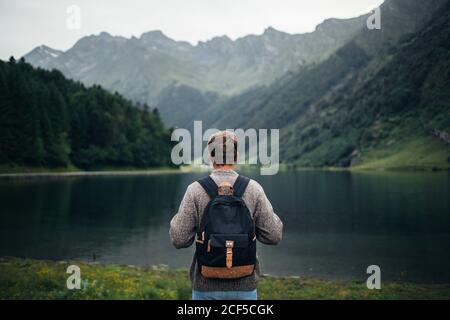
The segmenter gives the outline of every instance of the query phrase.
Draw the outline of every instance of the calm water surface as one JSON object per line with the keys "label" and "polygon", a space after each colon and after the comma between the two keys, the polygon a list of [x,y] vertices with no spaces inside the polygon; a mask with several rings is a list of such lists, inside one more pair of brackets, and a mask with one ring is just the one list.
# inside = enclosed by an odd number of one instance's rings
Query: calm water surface
{"label": "calm water surface", "polygon": [[[285,223],[285,231],[282,243],[275,247],[260,245],[258,250],[263,272],[278,275],[308,275],[335,279],[366,279],[366,267],[373,264],[381,266],[383,279],[438,283],[450,282],[450,173],[365,173],[300,171],[282,173],[272,177],[253,176],[262,184],[276,211]],[[72,178],[54,180],[0,181],[0,255],[66,260],[70,259],[92,261],[94,255],[99,262],[141,265],[165,264],[175,268],[188,267],[192,259],[193,249],[176,250],[171,246],[168,236],[169,221],[176,211],[187,185],[205,174],[164,175],[139,177],[106,177]]]}

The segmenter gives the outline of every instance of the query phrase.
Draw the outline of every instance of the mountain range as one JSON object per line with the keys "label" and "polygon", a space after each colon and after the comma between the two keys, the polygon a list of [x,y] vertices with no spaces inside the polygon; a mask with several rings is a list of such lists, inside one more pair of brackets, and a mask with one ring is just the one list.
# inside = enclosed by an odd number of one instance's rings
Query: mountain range
{"label": "mountain range", "polygon": [[[249,35],[233,41],[226,36],[218,37],[193,45],[187,42],[171,40],[160,31],[153,31],[142,34],[139,38],[133,37],[129,39],[103,32],[98,35],[87,36],[77,41],[73,47],[64,52],[53,49],[43,45],[36,48],[24,56],[25,60],[34,66],[46,69],[58,69],[67,77],[80,81],[87,85],[99,84],[111,91],[116,91],[135,101],[154,105],[162,100],[158,97],[164,89],[187,86],[203,93],[208,92],[226,96],[236,94],[257,85],[269,84],[286,72],[308,64],[321,61],[350,38],[365,24],[366,16],[346,20],[330,19],[319,25],[314,32],[303,34],[288,34],[269,27],[260,35]],[[167,120],[170,125],[177,125],[169,116]],[[164,119],[165,112],[164,108],[160,108]]]}
{"label": "mountain range", "polygon": [[57,68],[68,76],[88,84],[99,83],[107,89],[117,91],[134,100],[157,106],[166,124],[190,128],[194,120],[204,120],[204,127],[231,128],[280,128],[282,158],[284,162],[305,166],[415,167],[448,168],[450,155],[448,143],[435,137],[445,137],[450,128],[449,57],[449,2],[445,0],[386,0],[380,8],[382,25],[381,30],[370,30],[365,26],[368,15],[346,20],[328,19],[309,34],[291,35],[269,28],[261,35],[244,37],[233,41],[224,36],[193,46],[188,43],[170,40],[160,32],[147,33],[138,38],[128,39],[102,34],[81,39],[69,51],[61,52],[45,47],[37,48],[24,57],[31,64],[45,68]]}

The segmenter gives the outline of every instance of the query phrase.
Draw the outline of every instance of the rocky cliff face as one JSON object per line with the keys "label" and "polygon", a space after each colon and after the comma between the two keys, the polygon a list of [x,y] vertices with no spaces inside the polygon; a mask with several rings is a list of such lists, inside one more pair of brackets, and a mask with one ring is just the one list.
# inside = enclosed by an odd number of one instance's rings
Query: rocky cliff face
{"label": "rocky cliff face", "polygon": [[331,19],[318,26],[315,31],[307,34],[288,34],[269,27],[260,35],[249,35],[234,41],[225,36],[217,37],[205,42],[201,42],[194,46],[186,42],[172,40],[160,31],[145,32],[140,38],[133,37],[129,39],[111,35],[105,32],[80,39],[73,47],[65,52],[58,51],[44,46],[35,49],[25,56],[26,60],[35,66],[47,69],[55,68],[61,70],[68,77],[79,80],[88,85],[99,84],[110,90],[119,92],[132,99],[143,102],[154,103],[162,90],[175,83],[186,85],[201,91],[212,91],[223,95],[236,94],[253,86],[270,83],[288,71],[294,70],[303,65],[322,60],[344,43],[365,25],[365,16],[347,20]]}

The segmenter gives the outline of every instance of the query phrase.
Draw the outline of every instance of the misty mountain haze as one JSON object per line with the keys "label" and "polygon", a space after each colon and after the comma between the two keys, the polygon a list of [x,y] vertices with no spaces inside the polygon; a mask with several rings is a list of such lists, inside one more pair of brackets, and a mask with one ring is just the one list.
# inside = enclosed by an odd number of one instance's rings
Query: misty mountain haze
{"label": "misty mountain haze", "polygon": [[221,95],[230,95],[239,93],[256,85],[269,84],[285,73],[301,66],[322,60],[351,37],[359,30],[365,26],[366,16],[345,20],[329,19],[318,26],[314,32],[305,34],[289,34],[268,27],[262,35],[248,35],[234,41],[225,36],[217,37],[205,42],[200,42],[194,46],[187,42],[171,40],[160,31],[152,31],[145,33],[139,38],[133,37],[129,39],[117,36],[112,36],[106,32],[82,38],[69,50],[62,52],[43,46],[37,47],[25,56],[26,61],[37,67],[61,70],[66,77],[82,81],[85,85],[99,84],[112,91],[117,91],[129,98],[144,103],[155,104],[161,91],[172,85],[186,85],[201,91],[211,91]]}
{"label": "misty mountain haze", "polygon": [[[234,41],[225,36],[192,45],[187,42],[171,40],[160,31],[146,32],[139,38],[114,37],[107,33],[81,38],[69,51],[61,52],[41,45],[24,57],[32,65],[48,69],[57,68],[68,77],[79,80],[88,85],[99,84],[111,91],[117,91],[128,98],[158,108],[166,126],[191,128],[194,120],[202,120],[206,128],[281,128],[282,157],[286,162],[309,166],[348,166],[407,150],[412,142],[436,147],[422,152],[446,164],[449,153],[447,145],[427,140],[431,129],[446,133],[450,126],[444,115],[448,113],[446,101],[438,106],[433,97],[439,94],[433,90],[423,91],[430,83],[444,93],[446,86],[444,78],[429,75],[432,79],[412,78],[411,69],[404,65],[409,59],[398,58],[414,51],[404,49],[412,41],[428,41],[419,33],[431,27],[436,19],[445,16],[446,0],[386,0],[381,7],[382,30],[369,30],[366,25],[368,14],[353,19],[328,19],[318,26],[314,32],[305,34],[288,34],[268,27],[262,35],[250,35]],[[426,63],[426,48],[415,45],[417,59],[425,59],[417,67],[425,77],[433,71]],[[441,41],[447,36],[445,28],[434,26],[442,35],[435,39],[434,53],[438,52]],[[435,57],[436,63],[447,69],[444,55]],[[392,150],[379,155],[375,151],[385,150],[389,146]],[[394,87],[387,84],[403,79]],[[388,67],[402,72],[386,72]],[[392,126],[393,118],[399,125]],[[377,95],[383,91],[383,98]]]}

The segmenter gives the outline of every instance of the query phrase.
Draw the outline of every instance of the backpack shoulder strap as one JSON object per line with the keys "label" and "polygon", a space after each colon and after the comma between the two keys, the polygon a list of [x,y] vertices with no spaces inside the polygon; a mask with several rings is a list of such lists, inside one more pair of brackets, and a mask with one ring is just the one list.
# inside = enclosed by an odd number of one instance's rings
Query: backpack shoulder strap
{"label": "backpack shoulder strap", "polygon": [[239,175],[235,182],[233,187],[235,196],[241,198],[244,193],[250,181],[250,179],[241,175]]}
{"label": "backpack shoulder strap", "polygon": [[217,197],[218,193],[217,186],[213,179],[208,175],[208,176],[202,179],[198,180],[198,182],[203,188],[207,193],[211,199],[211,200]]}

